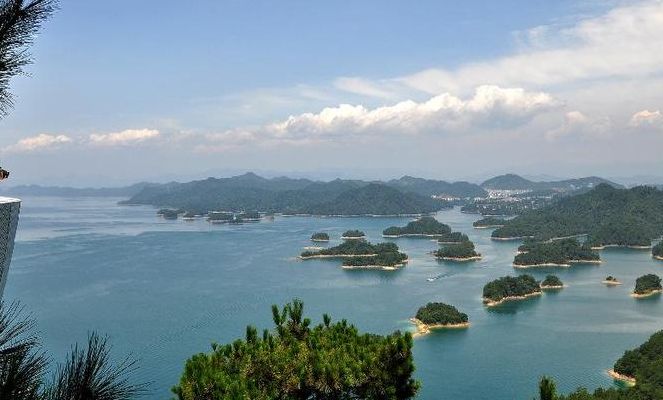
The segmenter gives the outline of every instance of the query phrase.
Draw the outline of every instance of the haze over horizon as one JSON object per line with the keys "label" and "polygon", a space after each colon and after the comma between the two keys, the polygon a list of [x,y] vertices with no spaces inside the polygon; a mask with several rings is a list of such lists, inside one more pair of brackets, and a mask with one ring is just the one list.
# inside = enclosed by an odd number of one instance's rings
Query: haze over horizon
{"label": "haze over horizon", "polygon": [[263,0],[250,9],[240,2],[202,2],[187,8],[180,2],[158,1],[104,3],[64,0],[54,18],[45,26],[32,51],[37,62],[28,68],[30,75],[12,81],[17,104],[0,126],[2,166],[12,171],[12,185],[33,183],[74,186],[114,186],[143,181],[185,180],[253,171],[262,175],[304,176],[321,179],[342,178],[386,179],[407,175],[439,179],[477,181],[507,172],[528,176],[577,177],[595,175],[661,183],[663,138],[663,1],[506,1],[497,3],[417,1],[416,6],[396,2],[272,3]]}

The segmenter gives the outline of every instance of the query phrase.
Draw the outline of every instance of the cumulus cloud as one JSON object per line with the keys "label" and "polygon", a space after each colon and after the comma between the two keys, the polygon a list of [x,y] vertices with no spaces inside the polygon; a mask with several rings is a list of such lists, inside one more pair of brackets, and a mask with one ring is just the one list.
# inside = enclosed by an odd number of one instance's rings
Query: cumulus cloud
{"label": "cumulus cloud", "polygon": [[215,143],[208,147],[202,146],[199,150],[216,148],[225,149],[250,142],[256,142],[263,144],[282,142],[293,144],[312,143],[356,136],[395,134],[440,134],[462,132],[474,127],[481,126],[489,122],[492,126],[503,127],[515,126],[524,123],[539,114],[558,108],[562,104],[547,93],[539,92],[529,92],[519,88],[502,88],[495,86],[482,86],[477,88],[473,96],[465,100],[448,93],[435,96],[426,101],[420,102],[409,100],[386,106],[370,109],[362,105],[342,104],[338,106],[325,108],[317,113],[305,113],[291,116],[284,120],[249,129],[231,130],[207,137]]}
{"label": "cumulus cloud", "polygon": [[124,131],[104,134],[93,134],[89,135],[89,141],[91,144],[103,146],[121,146],[139,143],[159,137],[161,133],[157,130],[151,129],[128,129]]}
{"label": "cumulus cloud", "polygon": [[590,117],[579,111],[570,111],[565,114],[563,124],[557,128],[547,131],[545,134],[546,140],[553,141],[569,135],[600,136],[607,134],[610,129],[612,124],[609,118],[605,117],[600,118]]}
{"label": "cumulus cloud", "polygon": [[72,140],[69,136],[63,135],[40,134],[36,136],[24,138],[12,145],[8,146],[3,149],[4,152],[27,153],[33,152],[41,150],[45,150],[57,148],[65,144],[72,142]]}
{"label": "cumulus cloud", "polygon": [[647,110],[643,110],[635,113],[630,119],[629,124],[631,127],[654,126],[663,126],[663,116],[659,110],[651,111]]}

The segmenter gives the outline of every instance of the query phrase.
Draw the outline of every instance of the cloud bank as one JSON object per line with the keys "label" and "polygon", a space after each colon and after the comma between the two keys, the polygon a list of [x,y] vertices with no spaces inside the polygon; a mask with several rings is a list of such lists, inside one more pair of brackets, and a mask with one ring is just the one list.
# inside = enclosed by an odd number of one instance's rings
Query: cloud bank
{"label": "cloud bank", "polygon": [[104,134],[93,134],[89,135],[89,140],[91,144],[102,146],[124,146],[139,143],[159,137],[160,133],[158,130],[150,129],[129,129],[124,131]]}
{"label": "cloud bank", "polygon": [[72,142],[72,140],[69,136],[63,135],[40,134],[38,135],[21,139],[15,144],[3,148],[3,152],[16,153],[30,153],[42,150],[46,150],[58,148],[61,146]]}

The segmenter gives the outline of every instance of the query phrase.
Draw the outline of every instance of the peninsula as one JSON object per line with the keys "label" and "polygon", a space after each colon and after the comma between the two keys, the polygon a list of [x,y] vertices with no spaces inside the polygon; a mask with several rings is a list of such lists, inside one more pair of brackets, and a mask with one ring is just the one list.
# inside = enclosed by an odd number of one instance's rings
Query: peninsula
{"label": "peninsula", "polygon": [[406,226],[402,227],[393,226],[386,228],[383,232],[383,237],[387,238],[410,237],[441,237],[451,234],[451,228],[447,225],[438,221],[434,218],[430,216],[425,216],[413,221],[409,222]]}
{"label": "peninsula", "polygon": [[481,254],[477,253],[473,242],[468,240],[459,243],[442,245],[439,250],[434,252],[435,257],[443,260],[454,261],[461,261],[459,262],[468,261],[479,260],[482,258]]}
{"label": "peninsula", "polygon": [[470,326],[467,314],[458,311],[456,307],[443,303],[435,302],[431,302],[426,305],[419,308],[414,318],[410,320],[415,324],[417,329],[415,336],[421,336],[429,333],[435,329],[449,329],[466,328]]}
{"label": "peninsula", "polygon": [[540,285],[541,289],[546,290],[553,290],[565,288],[563,283],[557,276],[553,275],[547,275],[545,279],[542,281]]}
{"label": "peninsula", "polygon": [[562,267],[570,267],[572,263],[601,263],[599,254],[586,244],[581,244],[575,239],[561,239],[543,242],[537,242],[532,240],[528,240],[518,248],[518,254],[514,257],[513,267],[518,268],[545,267],[545,266]]}
{"label": "peninsula", "polygon": [[483,287],[483,301],[485,305],[490,307],[498,305],[506,301],[515,300],[522,300],[534,296],[541,295],[541,289],[540,285],[532,275],[520,275],[515,277],[510,276],[506,276],[490,282]]}
{"label": "peninsula", "polygon": [[648,274],[637,278],[632,296],[636,298],[643,298],[658,294],[662,292],[663,288],[661,284],[661,279],[659,276],[652,274]]}
{"label": "peninsula", "polygon": [[473,227],[477,229],[485,229],[498,228],[502,227],[506,224],[506,220],[502,218],[492,217],[485,217],[473,223]]}

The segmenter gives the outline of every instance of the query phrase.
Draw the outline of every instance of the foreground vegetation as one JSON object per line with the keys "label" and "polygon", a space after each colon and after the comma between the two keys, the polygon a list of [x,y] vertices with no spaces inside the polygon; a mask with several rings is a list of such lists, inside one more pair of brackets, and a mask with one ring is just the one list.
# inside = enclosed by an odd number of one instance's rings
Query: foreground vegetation
{"label": "foreground vegetation", "polygon": [[483,296],[484,302],[490,305],[494,305],[509,299],[520,299],[540,293],[541,289],[539,284],[533,276],[525,274],[514,277],[510,276],[506,276],[490,282],[483,287]]}
{"label": "foreground vegetation", "polygon": [[527,212],[507,222],[505,226],[494,231],[492,235],[496,238],[533,237],[540,240],[584,234],[589,234],[588,242],[593,246],[620,245],[625,246],[650,246],[651,240],[663,236],[663,191],[650,187],[637,187],[630,189],[618,189],[606,184],[601,184],[589,192],[575,196],[564,198],[544,208]]}
{"label": "foreground vegetation", "polygon": [[434,218],[429,216],[424,216],[414,221],[410,222],[404,227],[391,226],[383,231],[383,236],[392,236],[396,237],[401,236],[443,236],[451,233],[451,229],[449,226],[438,221]]}
{"label": "foreground vegetation", "polygon": [[473,242],[468,240],[459,243],[447,244],[442,245],[438,250],[433,253],[438,258],[446,260],[455,260],[459,261],[479,259],[482,255],[475,251],[475,247]]}
{"label": "foreground vegetation", "polygon": [[596,262],[600,261],[600,257],[598,253],[592,249],[588,244],[581,244],[575,239],[562,239],[545,242],[539,242],[528,240],[518,248],[519,252],[514,259],[514,265],[519,266],[558,265],[567,265],[572,262]]}
{"label": "foreground vegetation", "polygon": [[213,344],[211,353],[202,353],[195,355],[188,360],[179,383],[173,390],[179,400],[222,399],[406,399],[415,397],[420,384],[412,378],[414,367],[412,352],[413,341],[410,333],[395,332],[389,335],[360,334],[357,328],[343,320],[333,324],[329,315],[324,315],[322,323],[314,326],[303,314],[303,303],[296,300],[281,309],[274,305],[272,311],[275,328],[271,331],[265,330],[259,335],[257,329],[251,326],[247,326],[245,339],[222,345]]}

